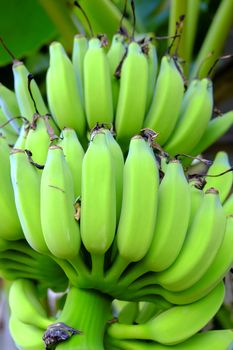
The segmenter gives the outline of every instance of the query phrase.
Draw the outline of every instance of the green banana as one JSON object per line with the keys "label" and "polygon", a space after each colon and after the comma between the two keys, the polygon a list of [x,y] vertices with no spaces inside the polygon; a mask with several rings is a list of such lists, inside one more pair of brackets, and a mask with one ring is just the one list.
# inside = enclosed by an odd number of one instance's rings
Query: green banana
{"label": "green banana", "polygon": [[29,124],[22,124],[18,137],[14,145],[15,150],[16,149],[20,149],[24,150],[25,149],[26,137],[28,133],[28,128]]}
{"label": "green banana", "polygon": [[51,253],[57,257],[62,258],[71,258],[78,255],[80,244],[80,233],[79,226],[75,218],[75,211],[74,202],[75,200],[72,175],[67,164],[61,147],[54,145],[49,147],[47,159],[42,174],[40,192],[41,190],[40,200],[41,202],[40,209],[42,230],[45,241]]}
{"label": "green banana", "polygon": [[180,72],[177,68],[177,63],[175,62],[173,57],[165,55],[162,59],[153,97],[150,108],[148,112],[144,123],[144,127],[152,129],[159,134],[156,140],[163,146],[170,136],[173,135],[173,131],[178,117],[184,93],[184,84],[183,79]]}
{"label": "green banana", "polygon": [[107,53],[107,57],[109,62],[111,78],[112,88],[112,94],[113,102],[114,114],[116,111],[117,104],[118,98],[120,85],[119,82],[119,77],[117,77],[117,69],[119,69],[123,58],[126,53],[126,45],[125,40],[126,40],[125,36],[119,33],[117,33],[113,36],[111,45]]}
{"label": "green banana", "polygon": [[53,42],[50,46],[50,60],[49,67],[47,72],[46,81],[47,95],[49,107],[53,116],[59,127],[61,129],[68,127],[75,129],[81,139],[84,139],[85,135],[85,118],[80,94],[74,68],[63,47],[59,42]]}
{"label": "green banana", "polygon": [[148,63],[145,54],[143,53],[139,44],[135,42],[131,42],[128,47],[127,54],[122,64],[120,78],[120,87],[115,119],[115,127],[118,141],[123,148],[128,147],[131,137],[140,132],[143,122],[145,114],[147,94],[148,78]]}
{"label": "green banana", "polygon": [[112,156],[113,163],[116,181],[116,215],[117,223],[118,223],[120,215],[121,208],[122,202],[123,180],[124,158],[120,145],[117,142],[113,136],[112,132],[108,129],[103,129],[103,133],[104,132],[106,136],[106,140],[107,144]]}
{"label": "green banana", "polygon": [[51,319],[48,318],[44,309],[39,301],[39,300],[36,288],[33,282],[25,279],[18,279],[13,281],[10,287],[9,294],[9,304],[12,315],[22,322],[42,329],[46,329],[51,323]]}
{"label": "green banana", "polygon": [[[89,146],[83,160],[82,175],[81,198],[81,235],[82,241],[87,251],[91,254],[92,262],[92,272],[100,274],[103,270],[104,255],[110,247],[114,239],[116,226],[116,190],[115,171],[113,162],[113,158],[107,143],[105,133],[101,129],[93,132]],[[100,262],[102,266],[99,265]]]}
{"label": "green banana", "polygon": [[84,155],[84,151],[82,146],[76,134],[74,129],[68,128],[64,128],[66,129],[63,129],[60,137],[61,141],[59,142],[59,146],[61,146],[63,150],[66,162],[68,165],[72,175],[74,186],[74,190],[75,198],[78,198],[81,194],[81,181],[82,167],[82,163]]}
{"label": "green banana", "polygon": [[9,327],[10,333],[18,349],[29,350],[43,350],[44,348],[44,344],[42,339],[44,332],[42,329],[32,325],[26,324],[14,316],[11,315],[9,321]]}
{"label": "green banana", "polygon": [[232,215],[233,213],[233,193],[224,201],[223,208],[226,215]]}
{"label": "green banana", "polygon": [[[122,208],[116,235],[118,251],[116,258],[108,272],[106,278],[107,280],[113,278],[117,280],[122,272],[130,262],[135,262],[140,260],[145,256],[149,249],[152,241],[156,220],[158,196],[159,176],[157,163],[149,144],[141,136],[137,135],[132,138],[130,143],[128,156],[125,163],[123,177],[123,191]],[[141,213],[146,210],[147,215],[142,216]]]}
{"label": "green banana", "polygon": [[[151,319],[151,318],[156,316],[163,311],[163,309],[160,305],[155,302],[139,302],[139,311],[137,316],[135,320],[136,324],[141,324],[145,323]],[[142,306],[141,308],[141,304],[143,304]]]}
{"label": "green banana", "polygon": [[191,225],[193,221],[193,220],[198,209],[200,207],[203,200],[204,193],[203,190],[199,189],[195,186],[195,181],[190,181],[189,184],[190,188],[191,200],[191,207],[189,225]]}
{"label": "green banana", "polygon": [[173,350],[195,350],[199,349],[204,350],[211,350],[215,349],[220,350],[231,350],[233,343],[233,334],[232,330],[228,329],[222,329],[220,330],[212,330],[199,333],[195,334],[190,338],[185,341],[173,346],[165,345],[153,342],[148,342],[132,340],[120,340],[113,338],[108,337],[106,344],[110,346],[106,349],[113,350]]}
{"label": "green banana", "polygon": [[215,177],[211,177],[211,175],[217,175],[222,173],[226,171],[231,168],[230,162],[227,153],[223,151],[219,151],[216,155],[211,166],[210,167],[205,178],[206,182],[204,189],[205,190],[212,187],[216,188],[218,190],[220,199],[222,204],[230,192],[232,188],[233,180],[233,175],[232,171],[226,173],[226,174],[219,176]]}
{"label": "green banana", "polygon": [[14,198],[14,194],[12,185],[11,180],[10,161],[9,156],[10,158],[10,150],[8,145],[5,139],[0,136],[0,164],[1,168],[0,177],[0,210],[1,214],[0,227],[0,237],[7,240],[17,240],[24,237],[20,224],[15,204]]}
{"label": "green banana", "polygon": [[139,311],[139,306],[138,302],[127,302],[122,308],[119,313],[117,318],[119,323],[128,324],[133,324],[136,319],[137,316]]}
{"label": "green banana", "polygon": [[83,35],[81,34],[77,34],[79,35],[75,35],[73,43],[72,57],[72,61],[74,68],[78,85],[80,95],[83,106],[84,104],[84,69],[83,71],[84,63],[84,59],[86,52],[88,48],[88,42],[87,38]]}
{"label": "green banana", "polygon": [[[9,120],[13,118],[17,117],[21,114],[20,113],[15,93],[6,87],[1,83],[0,84],[0,106],[3,112],[7,118]],[[11,120],[10,124],[16,133],[18,134],[22,123],[17,119],[13,119],[15,120]]]}
{"label": "green banana", "polygon": [[200,279],[204,274],[213,261],[220,247],[224,237],[226,219],[224,211],[222,207],[218,193],[215,189],[211,188],[205,192],[202,203],[198,210],[188,231],[181,251],[174,263],[166,270],[160,272],[156,275],[154,283],[157,283],[161,285],[165,288],[172,291],[180,291],[188,288]]}
{"label": "green banana", "polygon": [[203,135],[196,146],[191,150],[190,155],[194,156],[198,155],[208,148],[210,146],[222,136],[224,135],[226,131],[230,128],[233,123],[233,111],[228,111],[230,112],[225,113],[210,120],[205,131]]}
{"label": "green banana", "polygon": [[158,208],[156,224],[153,239],[148,252],[142,262],[147,267],[148,271],[161,271],[167,269],[174,262],[182,248],[188,226],[191,206],[191,198],[188,184],[182,166],[179,161],[174,160],[169,163],[164,176],[160,184],[158,194]]}
{"label": "green banana", "polygon": [[49,133],[48,132],[45,122],[44,117],[35,114],[32,122],[28,130],[28,133],[26,139],[25,145],[25,149],[30,151],[32,154],[32,158],[34,162],[40,165],[44,165],[46,160],[49,146],[51,142]]}
{"label": "green banana", "polygon": [[88,125],[91,130],[98,123],[102,123],[111,124],[113,121],[113,104],[112,97],[111,80],[109,63],[103,46],[104,44],[103,40],[96,38],[91,38],[89,41],[89,45],[84,60],[84,96],[86,116]]}
{"label": "green banana", "polygon": [[156,48],[154,44],[153,45],[151,41],[149,38],[148,42],[144,43],[144,50],[146,54],[148,62],[148,86],[147,90],[148,92],[146,106],[146,111],[148,111],[152,101],[154,93],[156,81],[158,66],[158,61],[157,52]]}
{"label": "green banana", "polygon": [[[41,253],[47,253],[48,249],[44,239],[41,226],[40,211],[40,175],[34,165],[30,164],[28,157],[24,150],[17,149],[13,149],[10,156],[11,174],[11,179],[14,191],[14,195],[17,211],[24,235],[26,239],[32,248]],[[32,198],[32,193],[33,195],[33,201]]]}
{"label": "green banana", "polygon": [[190,85],[186,92],[182,103],[180,115],[176,125],[174,133],[170,137],[164,146],[165,151],[172,155],[182,153],[187,153],[191,152],[193,148],[197,145],[203,134],[207,126],[212,114],[213,106],[213,100],[212,83],[209,79],[205,79],[199,80],[194,80]]}
{"label": "green banana", "polygon": [[174,306],[156,316],[144,324],[136,325],[128,325],[116,323],[109,326],[108,330],[108,334],[113,337],[119,339],[138,339],[153,340],[166,345],[171,345],[183,342],[184,341],[202,329],[212,318],[216,314],[224,299],[225,291],[224,283],[220,282],[207,296],[193,303],[180,306]]}
{"label": "green banana", "polygon": [[37,109],[40,115],[44,115],[48,113],[47,107],[44,102],[38,87],[34,79],[30,83],[32,95],[36,105],[36,109],[35,108],[34,104],[29,92],[28,85],[28,78],[29,72],[25,66],[22,61],[15,61],[13,65],[14,84],[14,88],[19,108],[21,115],[30,121],[32,121],[33,116]]}
{"label": "green banana", "polygon": [[12,126],[7,117],[4,113],[0,105],[0,134],[6,137],[8,143],[12,145],[13,144],[14,144],[18,136],[18,135]]}

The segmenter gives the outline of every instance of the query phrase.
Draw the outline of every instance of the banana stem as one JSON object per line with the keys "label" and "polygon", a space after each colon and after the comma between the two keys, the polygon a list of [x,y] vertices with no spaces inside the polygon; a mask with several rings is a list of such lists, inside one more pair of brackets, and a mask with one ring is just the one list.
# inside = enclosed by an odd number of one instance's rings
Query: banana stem
{"label": "banana stem", "polygon": [[105,255],[103,254],[91,254],[92,265],[92,269],[91,274],[92,274],[92,278],[98,285],[98,281],[102,281],[104,276],[104,269]]}
{"label": "banana stem", "polygon": [[112,265],[108,270],[108,271],[105,277],[105,281],[106,285],[111,286],[111,284],[113,284],[117,282],[121,275],[124,270],[125,270],[129,263],[128,261],[119,255],[118,254]]}
{"label": "banana stem", "polygon": [[78,275],[76,271],[70,263],[69,265],[69,262],[65,260],[54,257],[56,256],[51,256],[54,261],[60,266],[69,280],[72,285],[78,285]]}
{"label": "banana stem", "polygon": [[[191,72],[190,80],[197,76],[198,78],[202,78],[206,77],[210,69],[219,57],[221,53],[226,39],[230,29],[232,25],[233,1],[226,0],[222,0],[216,13],[203,43]],[[211,57],[207,58],[210,53],[212,53]]]}
{"label": "banana stem", "polygon": [[143,261],[138,263],[137,263],[129,270],[127,272],[121,279],[120,277],[119,284],[122,285],[129,285],[131,284],[140,277],[144,274],[148,272],[148,269],[144,263],[143,265]]}
{"label": "banana stem", "polygon": [[68,326],[70,326],[82,332],[81,334],[73,335],[69,340],[57,345],[56,350],[64,350],[69,349],[82,350],[87,349],[104,350],[103,342],[105,330],[107,323],[111,318],[111,303],[112,301],[108,296],[93,290],[85,290],[74,287],[71,287],[61,314],[57,322],[63,322]]}

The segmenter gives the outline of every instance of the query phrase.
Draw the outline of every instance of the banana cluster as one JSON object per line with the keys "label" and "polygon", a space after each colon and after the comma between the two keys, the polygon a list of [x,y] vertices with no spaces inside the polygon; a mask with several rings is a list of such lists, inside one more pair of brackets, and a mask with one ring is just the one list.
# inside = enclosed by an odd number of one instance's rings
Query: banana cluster
{"label": "banana cluster", "polygon": [[[21,124],[20,119],[11,119],[20,116],[31,122],[36,111],[41,115],[51,113],[57,127],[61,130],[66,127],[73,128],[76,132],[82,145],[86,148],[90,130],[97,124],[113,125],[117,140],[126,153],[131,138],[143,128],[149,128],[158,133],[157,140],[167,153],[173,155],[187,153],[193,156],[198,155],[225,133],[233,123],[233,111],[213,118],[213,84],[209,78],[199,79],[194,79],[187,84],[183,75],[182,68],[177,57],[167,54],[158,62],[156,47],[148,36],[138,41],[130,39],[122,34],[116,33],[112,39],[110,47],[105,36],[94,37],[89,40],[84,36],[80,35],[75,36],[71,60],[59,42],[54,42],[49,46],[50,61],[46,79],[46,90],[49,109],[45,104],[38,87],[23,62],[15,60],[13,64],[14,86],[14,92],[0,84],[0,122],[2,134],[6,136],[11,144],[15,142]],[[28,77],[30,77],[30,92],[28,86]]]}

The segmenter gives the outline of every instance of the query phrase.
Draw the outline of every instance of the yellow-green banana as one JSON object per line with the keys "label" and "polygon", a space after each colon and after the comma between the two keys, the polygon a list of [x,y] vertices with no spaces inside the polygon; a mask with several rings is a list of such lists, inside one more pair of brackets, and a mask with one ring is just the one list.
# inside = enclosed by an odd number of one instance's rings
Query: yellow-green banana
{"label": "yellow-green banana", "polygon": [[41,203],[40,208],[42,229],[44,238],[51,253],[57,257],[62,258],[71,258],[77,256],[80,245],[80,233],[79,226],[75,218],[75,208],[74,204],[75,200],[73,181],[71,173],[66,161],[61,147],[54,145],[49,147],[48,155],[46,161],[42,174],[41,181]]}
{"label": "yellow-green banana", "polygon": [[67,127],[74,128],[78,134],[80,138],[84,138],[85,134],[85,118],[80,94],[74,68],[63,47],[59,42],[53,42],[50,46],[50,60],[49,67],[47,72],[46,81],[47,95],[49,107],[54,118],[60,129]]}
{"label": "yellow-green banana", "polygon": [[143,53],[139,44],[135,42],[131,42],[128,47],[127,51],[127,55],[122,64],[120,76],[120,88],[115,119],[115,127],[118,141],[124,148],[129,146],[130,138],[139,133],[142,126],[145,115],[148,80],[148,63],[145,54]]}
{"label": "yellow-green banana", "polygon": [[113,36],[111,45],[107,53],[107,57],[109,62],[111,78],[112,86],[112,93],[114,112],[115,114],[118,99],[120,83],[119,84],[119,79],[117,69],[118,68],[119,70],[121,62],[123,58],[126,53],[126,49],[125,36],[119,33],[118,33]]}
{"label": "yellow-green banana", "polygon": [[[30,121],[32,121],[33,116],[36,111],[34,104],[29,92],[28,84],[29,80],[28,78],[29,72],[25,66],[22,61],[15,61],[13,65],[14,85],[15,92],[20,112],[21,115]],[[44,102],[41,94],[37,84],[33,78],[30,84],[32,95],[34,100],[39,114],[44,115],[48,112],[47,108]]]}
{"label": "yellow-green banana", "polygon": [[102,267],[98,265],[97,260],[100,259],[103,264],[104,255],[111,245],[115,236],[116,222],[116,188],[115,171],[111,152],[106,140],[105,133],[100,129],[92,133],[90,144],[83,160],[82,175],[81,198],[81,236],[84,246],[91,255],[92,261],[92,270],[95,271],[99,269],[99,274]]}
{"label": "yellow-green banana", "polygon": [[225,214],[228,215],[233,215],[233,192],[224,202],[223,206]]}
{"label": "yellow-green banana", "polygon": [[148,110],[152,101],[152,100],[154,93],[156,81],[158,66],[158,62],[157,51],[155,46],[149,39],[145,44],[144,50],[147,57],[148,63],[148,87],[147,89],[148,93],[147,97],[146,110]]}
{"label": "yellow-green banana", "polygon": [[209,322],[219,309],[224,299],[225,292],[224,283],[220,282],[207,296],[193,303],[180,306],[174,306],[143,324],[137,325],[128,325],[116,323],[109,326],[108,333],[112,337],[120,339],[138,339],[153,340],[166,345],[171,345],[181,343],[199,331]]}
{"label": "yellow-green banana", "polygon": [[177,68],[177,63],[175,62],[173,57],[165,55],[162,59],[153,97],[150,108],[148,112],[144,123],[144,127],[149,128],[159,133],[157,139],[160,144],[163,145],[173,133],[178,116],[181,105],[184,92],[184,83],[181,74]]}
{"label": "yellow-green banana", "polygon": [[113,122],[113,106],[112,95],[111,80],[109,63],[103,45],[103,40],[96,38],[91,38],[89,41],[89,45],[84,60],[84,95],[86,116],[89,128],[91,129],[98,123],[104,123],[109,124]]}
{"label": "yellow-green banana", "polygon": [[82,163],[84,155],[84,151],[82,146],[74,129],[68,128],[66,128],[62,130],[61,136],[61,140],[59,144],[62,147],[66,162],[68,165],[72,175],[74,186],[74,190],[75,198],[78,198],[81,194],[81,183],[82,167]]}
{"label": "yellow-green banana", "polygon": [[78,85],[79,91],[83,106],[84,106],[84,59],[86,52],[88,48],[88,41],[87,39],[84,35],[80,34],[76,34],[74,38],[73,44],[72,57],[72,61],[74,68]]}
{"label": "yellow-green banana", "polygon": [[175,261],[168,269],[158,273],[155,278],[155,282],[161,285],[168,290],[176,291],[180,291],[188,288],[200,279],[204,274],[213,261],[222,243],[224,236],[226,220],[225,214],[222,207],[218,193],[215,189],[211,188],[205,192],[202,202],[190,226],[180,253]]}
{"label": "yellow-green banana", "polygon": [[189,153],[198,143],[204,133],[212,114],[213,106],[213,101],[212,82],[206,78],[201,80],[194,80],[194,81],[187,90],[182,103],[180,115],[176,125],[174,133],[172,133],[170,137],[164,146],[165,151],[173,155],[181,153]]}
{"label": "yellow-green banana", "polygon": [[233,175],[232,171],[230,171],[222,175],[216,177],[216,176],[211,177],[211,175],[218,175],[226,171],[231,168],[231,165],[227,153],[223,151],[219,151],[216,155],[211,166],[210,167],[205,178],[206,182],[204,189],[205,190],[212,187],[216,188],[218,191],[222,204],[230,192],[232,188],[233,180]]}
{"label": "yellow-green banana", "polygon": [[[13,149],[10,156],[11,174],[11,179],[14,191],[15,202],[19,219],[26,239],[32,248],[41,253],[46,253],[48,250],[42,232],[40,216],[40,175],[35,166],[31,164],[24,150],[18,149]],[[31,199],[33,194],[33,200]]]}
{"label": "yellow-green banana", "polygon": [[[7,117],[8,120],[12,119],[12,118],[20,116],[20,113],[15,93],[9,89],[1,83],[0,84],[0,106],[2,110]],[[20,127],[22,123],[17,119],[15,119],[10,122],[10,124],[17,134],[19,133]]]}

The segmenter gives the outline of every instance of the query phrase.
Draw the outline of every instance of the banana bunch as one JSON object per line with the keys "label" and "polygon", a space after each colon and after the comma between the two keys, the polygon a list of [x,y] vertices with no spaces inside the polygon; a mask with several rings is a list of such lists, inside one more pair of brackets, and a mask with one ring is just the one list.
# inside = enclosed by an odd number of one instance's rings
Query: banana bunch
{"label": "banana bunch", "polygon": [[[144,305],[144,309],[135,313],[135,308],[133,303],[131,302],[124,306],[121,310],[116,321],[109,325],[107,332],[108,335],[106,341],[115,346],[119,343],[119,349],[134,349],[132,340],[128,342],[129,346],[127,348],[127,341],[124,346],[124,340],[128,339],[141,340],[138,344],[138,349],[144,349],[143,345],[147,340],[151,341],[149,349],[153,349],[153,344],[156,350],[156,343],[164,345],[170,345],[181,344],[190,338],[192,344],[191,339],[195,339],[195,334],[204,327],[218,310],[224,298],[224,285],[221,281],[207,296],[193,303],[181,306],[173,305],[168,306],[166,309],[162,309],[158,303]],[[228,338],[224,336],[220,343],[223,346],[232,342],[233,337],[233,333],[229,330]],[[127,306],[127,317],[123,313]],[[134,317],[129,321],[129,315]],[[200,349],[202,343],[204,340],[200,341]],[[193,347],[186,346],[188,349]],[[130,347],[131,341],[132,343],[131,348]]]}

